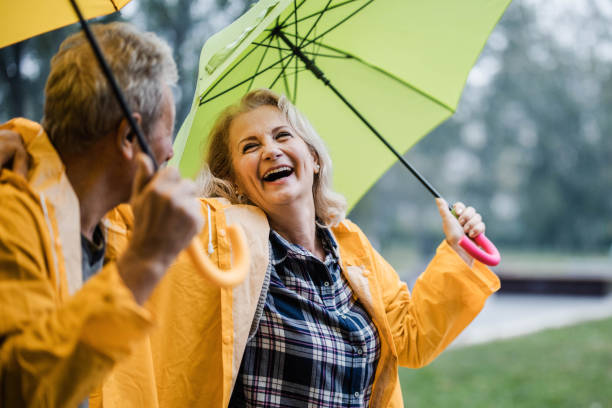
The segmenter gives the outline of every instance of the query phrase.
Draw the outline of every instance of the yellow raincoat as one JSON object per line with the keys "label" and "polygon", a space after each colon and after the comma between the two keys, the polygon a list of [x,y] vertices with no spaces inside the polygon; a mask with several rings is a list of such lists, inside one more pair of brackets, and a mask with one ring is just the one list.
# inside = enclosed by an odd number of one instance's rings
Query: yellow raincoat
{"label": "yellow raincoat", "polygon": [[[214,251],[211,257],[221,268],[228,269],[231,263],[231,253],[226,232],[227,226],[238,222],[245,230],[252,257],[250,272],[245,282],[233,289],[221,289],[208,283],[194,270],[185,254],[181,254],[151,297],[148,306],[156,318],[156,327],[130,357],[118,365],[95,399],[104,407],[227,407],[234,385],[262,289],[265,284],[269,258],[269,227],[264,213],[254,206],[233,205],[221,200],[202,200],[203,212],[211,211],[211,224],[202,229],[201,238],[205,244],[211,241]],[[429,363],[465,328],[480,311],[487,297],[499,288],[499,279],[488,269],[476,261],[471,269],[445,242],[440,245],[433,260],[417,281],[411,295],[405,283],[401,282],[393,269],[373,248],[357,226],[346,220],[332,230],[339,246],[342,270],[354,292],[371,316],[381,337],[381,353],[375,376],[370,406],[375,407],[403,407],[397,366],[420,367]],[[122,206],[114,210],[108,217],[114,227],[109,229],[109,257],[114,257],[127,242],[132,226],[132,217],[128,207]]]}
{"label": "yellow raincoat", "polygon": [[115,363],[129,355],[131,345],[145,337],[151,325],[150,314],[135,302],[130,292],[124,285],[112,261],[82,287],[79,202],[64,172],[63,164],[40,125],[23,119],[16,119],[0,126],[4,129],[13,129],[21,133],[32,160],[27,182],[20,176],[8,170],[2,170],[0,177],[0,326],[0,407],[75,407],[104,379]]}

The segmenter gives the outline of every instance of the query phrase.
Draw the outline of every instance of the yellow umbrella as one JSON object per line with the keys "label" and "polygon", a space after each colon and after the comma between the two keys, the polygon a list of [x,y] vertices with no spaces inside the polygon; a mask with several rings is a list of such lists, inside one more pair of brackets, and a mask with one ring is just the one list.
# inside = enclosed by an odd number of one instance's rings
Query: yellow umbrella
{"label": "yellow umbrella", "polygon": [[[2,16],[2,23],[0,27],[0,48],[4,47],[46,32],[78,22],[79,20],[69,1],[65,0],[60,1],[44,0],[3,0],[0,4],[0,16]],[[126,5],[131,0],[87,0],[80,2],[79,6],[85,18],[89,19],[114,13]]]}
{"label": "yellow umbrella", "polygon": [[[0,48],[26,39],[76,22],[80,22],[103,72],[107,78],[127,121],[136,135],[142,149],[151,159],[157,170],[157,165],[148,145],[145,140],[139,127],[133,117],[122,93],[85,19],[110,14],[117,11],[131,0],[82,0],[78,6],[75,0],[19,0],[15,1],[3,0],[0,4]],[[249,268],[249,252],[244,233],[240,227],[233,225],[227,228],[231,245],[234,251],[234,268],[230,271],[223,271],[216,267],[205,254],[205,250],[199,238],[195,238],[186,250],[196,267],[206,279],[219,286],[226,287],[235,286],[244,280]]]}

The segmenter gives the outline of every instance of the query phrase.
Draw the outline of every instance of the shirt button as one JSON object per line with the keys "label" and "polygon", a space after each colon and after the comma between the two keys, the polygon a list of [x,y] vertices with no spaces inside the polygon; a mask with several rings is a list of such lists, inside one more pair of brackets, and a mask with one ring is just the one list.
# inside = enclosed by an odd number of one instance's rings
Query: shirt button
{"label": "shirt button", "polygon": [[364,352],[363,349],[361,349],[361,348],[357,350],[358,355],[363,355]]}
{"label": "shirt button", "polygon": [[359,392],[355,392],[354,395],[354,397],[359,397],[360,393]]}
{"label": "shirt button", "polygon": [[226,234],[224,229],[220,229],[219,231],[219,235],[222,237],[225,237],[225,233]]}
{"label": "shirt button", "polygon": [[346,315],[342,314],[339,316],[343,319],[346,319],[348,317]]}
{"label": "shirt button", "polygon": [[327,287],[331,284],[327,281],[325,283],[324,281],[324,286]]}

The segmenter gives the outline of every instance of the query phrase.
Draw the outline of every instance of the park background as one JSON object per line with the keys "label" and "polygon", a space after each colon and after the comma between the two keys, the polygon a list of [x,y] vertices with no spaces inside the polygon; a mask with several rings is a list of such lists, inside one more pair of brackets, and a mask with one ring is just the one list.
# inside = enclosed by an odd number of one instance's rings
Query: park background
{"label": "park background", "polygon": [[[457,113],[414,146],[405,156],[450,201],[463,201],[477,208],[487,223],[487,234],[502,252],[502,263],[494,269],[502,278],[502,291],[489,301],[483,313],[449,351],[423,370],[401,370],[405,404],[411,407],[612,407],[612,298],[609,290],[612,279],[612,40],[612,4],[609,0],[549,1],[514,0],[496,27],[469,77]],[[411,286],[442,238],[441,225],[432,197],[399,165],[393,166],[348,214]],[[163,36],[172,47],[181,74],[176,92],[177,128],[188,113],[193,96],[200,50],[206,39],[244,12],[251,3],[245,0],[134,0],[119,13],[99,21],[124,20]],[[0,50],[0,123],[18,115],[39,121],[42,115],[44,83],[49,71],[49,61],[64,37],[78,29],[73,25]]]}

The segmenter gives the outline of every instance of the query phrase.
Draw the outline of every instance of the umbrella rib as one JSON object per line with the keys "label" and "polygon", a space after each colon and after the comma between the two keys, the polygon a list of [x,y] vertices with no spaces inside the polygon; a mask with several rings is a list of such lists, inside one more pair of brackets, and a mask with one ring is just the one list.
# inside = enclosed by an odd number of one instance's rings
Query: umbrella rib
{"label": "umbrella rib", "polygon": [[205,100],[204,101],[204,96],[200,98],[199,106],[201,106],[220,96],[221,96],[251,80],[255,77],[273,68],[277,65],[281,63],[286,59],[294,55],[288,54],[290,55],[285,56],[280,60],[275,62],[269,66],[247,78],[217,94]]}
{"label": "umbrella rib", "polygon": [[297,58],[295,58],[294,80],[293,98],[292,102],[294,105],[297,101],[298,79],[298,74],[300,71],[298,67],[299,62]]}
{"label": "umbrella rib", "polygon": [[286,65],[281,64],[282,68],[281,71],[276,77],[272,83],[272,84],[267,88],[272,89],[278,80],[282,76],[284,76],[284,73],[287,67],[290,63],[292,58],[296,57],[295,56],[294,54],[288,54],[287,56],[283,57],[280,61],[280,62],[288,57],[290,57],[290,58]]}
{"label": "umbrella rib", "polygon": [[[317,55],[320,51],[321,49],[320,45],[319,45],[315,42],[314,44],[313,42],[312,51],[313,49],[312,53],[316,56],[313,57],[313,62],[314,62]],[[316,29],[314,35],[316,36]],[[304,51],[306,48],[308,47],[304,47]]]}
{"label": "umbrella rib", "polygon": [[[289,66],[285,66],[284,68],[286,72],[286,75],[292,75],[292,74],[295,70],[296,69]],[[283,66],[277,66],[270,69],[272,70],[279,71],[279,72],[283,70]],[[305,69],[308,69],[306,68],[298,68],[298,69],[300,72]]]}
{"label": "umbrella rib", "polygon": [[[216,87],[224,79],[235,69],[239,66],[241,62],[251,55],[254,51],[258,49],[258,47],[254,47],[245,54],[245,55],[221,76],[214,84],[210,86],[204,94],[200,96],[200,102],[213,91]],[[268,38],[272,36],[270,33],[264,40],[264,41]]]}
{"label": "umbrella rib", "polygon": [[292,50],[288,48],[282,47],[280,45],[276,46],[275,45],[271,45],[271,41],[267,44],[266,44],[258,42],[252,42],[252,44],[262,47],[265,47],[271,49],[276,49],[284,51],[291,52]]}
{"label": "umbrella rib", "polygon": [[310,55],[314,57],[322,57],[340,59],[350,59],[354,57],[350,55],[336,55],[320,53],[321,52],[301,51],[306,55]]}
{"label": "umbrella rib", "polygon": [[119,9],[115,3],[115,1],[113,0],[109,0],[113,6],[115,10],[115,11],[119,11]]}
{"label": "umbrella rib", "polygon": [[289,71],[286,75],[289,77],[293,76],[294,78],[298,74],[302,72],[308,71],[308,68],[304,67],[303,68],[293,69]]}
{"label": "umbrella rib", "polygon": [[[317,40],[324,36],[330,32],[335,29],[346,21],[351,18],[358,13],[364,8],[374,1],[375,0],[369,0],[369,1],[354,11],[324,32],[310,40],[309,39],[307,44],[300,43],[300,47],[304,46],[304,47]],[[304,39],[305,42],[307,36]]]}
{"label": "umbrella rib", "polygon": [[[258,64],[255,70],[256,74],[259,70],[266,56],[268,51],[270,48],[270,43],[272,42],[273,38],[274,37],[270,36],[268,37],[269,41],[267,46],[263,43],[260,45],[266,47]],[[255,80],[255,76],[253,76],[250,83],[248,87],[248,91],[250,91],[252,87]]]}
{"label": "umbrella rib", "polygon": [[353,60],[366,66],[394,80],[411,89],[422,96],[447,110],[452,113],[456,112],[452,107],[426,92],[418,88],[399,77],[381,68],[342,50],[338,49],[317,41],[312,41],[321,47],[338,53],[345,56],[344,58]]}
{"label": "umbrella rib", "polygon": [[[340,59],[353,58],[353,56],[348,54],[339,55],[325,54],[320,53],[316,52],[302,50],[303,54],[314,56],[319,56],[331,58],[338,58]],[[289,52],[293,52],[291,49],[280,46],[276,46],[268,44],[265,44],[257,42],[253,42],[252,44],[256,45],[270,49],[276,49]],[[316,43],[314,44],[320,45],[320,43]]]}
{"label": "umbrella rib", "polygon": [[292,24],[296,24],[304,21],[321,14],[326,12],[337,8],[351,3],[354,3],[362,0],[348,0],[341,3],[336,4],[325,9],[311,14],[294,21],[293,23],[283,24],[279,27],[284,28],[285,28],[291,25]]}
{"label": "umbrella rib", "polygon": [[[298,77],[298,60],[299,59],[295,58],[295,70],[294,83],[293,96],[292,103],[295,104],[297,100]],[[294,16],[294,31],[296,38],[298,34],[298,17],[296,0],[294,0],[294,7],[295,11]]]}
{"label": "umbrella rib", "polygon": [[[304,54],[307,54],[315,56],[321,56],[333,58],[356,58],[354,55],[330,46],[318,41],[311,41],[308,45],[312,44],[316,45],[320,48],[324,48],[328,50],[328,51],[332,51],[338,53],[338,55],[326,54],[322,54],[318,52],[309,51],[301,50]],[[297,40],[302,40],[305,38],[297,36]],[[294,36],[291,34],[285,33],[285,35]]]}
{"label": "umbrella rib", "polygon": [[353,58],[353,60],[362,64],[398,82],[411,89],[425,98],[429,100],[447,110],[451,113],[456,112],[453,108],[439,99],[422,90],[400,78],[389,72],[383,69],[358,58]]}
{"label": "umbrella rib", "polygon": [[[283,65],[283,67],[280,73],[280,74],[283,78],[284,86],[285,84],[285,89],[286,93],[290,100],[292,100],[291,94],[289,91],[289,87],[286,75],[284,75],[284,72],[291,62],[290,58],[287,64],[288,65]],[[282,52],[280,48],[280,39],[276,36],[277,43],[279,47],[278,51],[279,55],[279,58],[282,58]],[[271,90],[274,85],[274,82],[270,88]]]}
{"label": "umbrella rib", "polygon": [[[319,23],[323,15],[326,11],[328,11],[330,5],[333,0],[328,0],[328,1],[325,7],[319,14],[316,20],[310,28],[304,37],[304,38],[308,38],[308,37]],[[301,40],[303,41],[299,44],[298,48],[302,48],[303,45],[305,40]]]}
{"label": "umbrella rib", "polygon": [[293,12],[294,18],[294,24],[293,22],[294,28],[294,33],[297,38],[298,32],[298,22],[300,21],[298,17],[298,13],[297,11],[298,9],[297,4],[297,0],[293,0],[294,4],[294,14]]}
{"label": "umbrella rib", "polygon": [[297,13],[298,9],[306,2],[306,0],[302,0],[302,2],[298,5],[296,7],[296,1],[294,0],[294,9],[290,14],[286,16],[282,23],[279,24],[280,27],[284,26],[287,21],[293,16]]}

